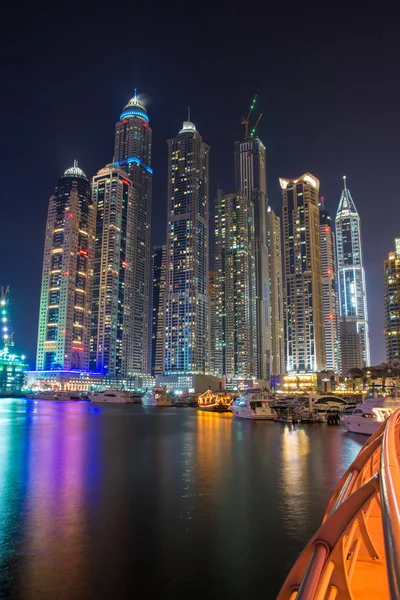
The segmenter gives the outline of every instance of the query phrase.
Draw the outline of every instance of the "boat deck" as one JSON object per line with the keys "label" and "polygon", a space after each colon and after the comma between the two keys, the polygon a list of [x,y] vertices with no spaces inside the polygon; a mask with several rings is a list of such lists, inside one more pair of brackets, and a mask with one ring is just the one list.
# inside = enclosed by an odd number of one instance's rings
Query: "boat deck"
{"label": "boat deck", "polygon": [[384,545],[384,539],[382,527],[382,521],[379,515],[374,516],[370,515],[368,522],[368,529],[373,540],[379,556],[378,560],[370,558],[366,553],[360,553],[357,563],[357,568],[355,569],[352,581],[352,591],[354,600],[365,600],[369,598],[376,600],[389,600],[390,596],[385,565],[386,559]]}

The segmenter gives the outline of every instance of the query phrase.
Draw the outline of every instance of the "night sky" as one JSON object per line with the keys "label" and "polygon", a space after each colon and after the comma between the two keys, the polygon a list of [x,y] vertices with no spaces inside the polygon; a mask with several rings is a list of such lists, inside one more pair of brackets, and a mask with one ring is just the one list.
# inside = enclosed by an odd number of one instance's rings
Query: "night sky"
{"label": "night sky", "polygon": [[210,144],[210,198],[212,203],[218,186],[233,191],[233,144],[244,135],[240,121],[255,93],[259,94],[256,112],[264,113],[257,132],[267,147],[268,196],[271,207],[280,213],[282,203],[278,177],[297,177],[308,171],[319,177],[326,208],[334,215],[339,201],[344,173],[361,219],[368,298],[372,364],[385,360],[383,329],[383,261],[394,245],[393,238],[400,235],[399,171],[400,107],[398,16],[389,12],[341,9],[331,2],[323,12],[320,5],[255,3],[225,4],[222,11],[217,3],[163,3],[163,9],[150,2],[109,4],[103,11],[100,4],[58,3],[43,9],[38,4],[9,6],[2,15],[1,94],[1,188],[0,285],[11,285],[16,350],[26,353],[30,364],[34,366],[44,237],[48,200],[60,175],[77,159],[89,178],[113,158],[114,124],[136,88],[144,95],[153,133],[153,155],[154,181],[152,235],[154,244],[166,241],[167,138],[177,134],[190,106],[192,119],[206,142]]}

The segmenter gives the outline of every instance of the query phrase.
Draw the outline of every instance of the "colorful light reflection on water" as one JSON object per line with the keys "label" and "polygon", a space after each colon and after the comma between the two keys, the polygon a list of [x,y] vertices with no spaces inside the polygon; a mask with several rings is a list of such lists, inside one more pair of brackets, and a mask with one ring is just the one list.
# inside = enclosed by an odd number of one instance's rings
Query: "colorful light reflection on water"
{"label": "colorful light reflection on water", "polygon": [[81,600],[130,597],[139,591],[146,597],[206,595],[210,598],[274,597],[292,563],[319,524],[330,495],[342,473],[358,452],[361,442],[338,428],[311,426],[292,429],[279,424],[236,421],[230,414],[216,414],[187,409],[145,409],[135,406],[92,406],[86,403],[58,403],[27,400],[0,400],[0,597],[28,600],[62,598]]}

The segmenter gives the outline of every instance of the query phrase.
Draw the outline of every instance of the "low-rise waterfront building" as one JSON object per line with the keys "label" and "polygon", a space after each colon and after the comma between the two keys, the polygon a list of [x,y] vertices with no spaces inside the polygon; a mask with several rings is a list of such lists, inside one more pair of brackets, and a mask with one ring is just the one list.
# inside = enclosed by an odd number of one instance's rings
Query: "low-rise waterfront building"
{"label": "low-rise waterfront building", "polygon": [[26,376],[26,388],[33,391],[79,391],[84,392],[108,389],[116,389],[132,391],[145,391],[154,387],[154,378],[150,376],[136,376],[130,377],[108,376],[100,373],[96,373],[74,370],[52,370],[48,371],[27,371]]}

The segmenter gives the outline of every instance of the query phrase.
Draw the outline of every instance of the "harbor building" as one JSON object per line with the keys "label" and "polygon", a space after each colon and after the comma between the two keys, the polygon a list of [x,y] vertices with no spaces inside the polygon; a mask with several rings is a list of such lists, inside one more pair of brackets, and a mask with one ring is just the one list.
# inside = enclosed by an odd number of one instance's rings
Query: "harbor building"
{"label": "harbor building", "polygon": [[127,355],[126,374],[131,376],[146,374],[150,368],[150,362],[148,354],[149,324],[149,294],[151,262],[151,222],[152,188],[153,171],[151,166],[152,144],[152,131],[149,124],[149,119],[145,106],[140,100],[135,91],[135,95],[124,108],[115,127],[114,165],[121,167],[127,174],[132,183],[134,203],[133,220],[133,238],[132,243],[134,260],[131,266],[132,293],[131,326],[130,338],[133,342]]}
{"label": "harbor building", "polygon": [[14,332],[11,323],[9,312],[9,287],[5,288],[1,287],[0,304],[1,326],[0,357],[0,396],[6,396],[19,394],[24,386],[25,380],[25,372],[29,366],[25,362],[25,356],[15,353],[14,348]]}
{"label": "harbor building", "polygon": [[127,375],[128,365],[132,363],[134,350],[133,303],[133,285],[132,278],[135,260],[134,253],[134,203],[132,182],[121,168],[111,164],[102,169],[93,177],[92,186],[93,204],[97,207],[92,304],[90,370],[111,376]]}
{"label": "harbor building", "polygon": [[184,122],[177,136],[168,140],[168,216],[166,254],[166,287],[165,291],[164,340],[165,353],[164,374],[208,374],[210,370],[210,320],[209,271],[209,147],[202,139],[194,124],[189,120]]}
{"label": "harbor building", "polygon": [[215,280],[214,284],[215,302],[215,343],[214,366],[216,374],[232,379],[237,378],[250,379],[257,376],[257,311],[255,245],[254,202],[243,194],[226,194],[219,189],[215,205]]}
{"label": "harbor building", "polygon": [[267,216],[267,240],[269,264],[270,315],[271,331],[271,375],[274,379],[285,373],[284,326],[282,254],[281,235],[281,220],[268,205]]}
{"label": "harbor building", "polygon": [[385,335],[386,355],[388,363],[399,361],[400,357],[400,238],[395,238],[395,249],[389,253],[388,258],[384,263],[384,296],[385,318]]}
{"label": "harbor building", "polygon": [[[360,219],[344,176],[344,188],[342,192],[336,216],[336,235],[339,314],[341,319],[346,319],[347,324],[354,320],[361,342],[361,361],[357,364],[353,364],[352,367],[364,367],[370,365],[370,350],[368,320],[365,273],[363,263],[362,245]],[[340,339],[341,353],[346,352],[343,340]],[[341,327],[341,331],[347,331],[348,325]],[[344,363],[340,367],[344,370]]]}
{"label": "harbor building", "polygon": [[336,278],[336,254],[335,237],[332,219],[328,211],[324,210],[320,210],[320,229],[321,251],[322,281],[323,305],[324,317],[326,369],[337,373],[340,369],[339,328],[338,304]]}
{"label": "harbor building", "polygon": [[89,179],[74,160],[74,166],[66,170],[56,185],[55,194],[50,196],[46,229],[40,304],[38,340],[36,365],[38,370],[61,369],[89,370],[90,338],[91,306],[95,228],[95,207],[92,199]]}
{"label": "harbor building", "polygon": [[255,128],[249,133],[247,120],[245,136],[244,140],[235,143],[235,189],[237,193],[244,196],[254,204],[255,255],[257,320],[255,329],[257,336],[257,378],[269,381],[270,377],[271,347],[271,335],[269,285],[269,271],[267,229],[267,190],[266,167],[266,152],[264,144],[259,137],[255,135]]}
{"label": "harbor building", "polygon": [[322,285],[321,250],[318,200],[319,180],[309,172],[296,179],[280,179],[283,199],[284,268],[285,278],[285,325],[287,370],[288,374],[309,373],[325,370],[325,348]]}
{"label": "harbor building", "polygon": [[166,279],[166,245],[162,245],[153,247],[152,262],[152,318],[151,341],[151,375],[157,375],[162,374],[164,369],[164,346],[163,342],[164,312],[164,303]]}

